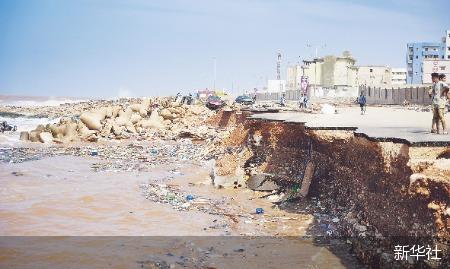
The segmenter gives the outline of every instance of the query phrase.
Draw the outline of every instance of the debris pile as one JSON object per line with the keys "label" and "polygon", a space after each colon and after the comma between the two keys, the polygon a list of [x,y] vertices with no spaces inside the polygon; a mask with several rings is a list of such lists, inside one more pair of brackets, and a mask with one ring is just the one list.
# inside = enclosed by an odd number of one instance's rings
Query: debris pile
{"label": "debris pile", "polygon": [[51,143],[49,142],[66,143],[80,141],[96,142],[100,139],[127,139],[133,137],[140,139],[146,139],[154,137],[160,137],[168,139],[174,139],[178,137],[188,137],[201,140],[205,139],[209,136],[214,135],[214,132],[205,126],[198,127],[203,121],[214,113],[202,106],[188,105],[170,101],[170,99],[143,99],[141,103],[125,103],[118,105],[106,105],[82,112],[78,118],[73,118],[64,117],[60,119],[59,123],[37,126],[36,129],[29,132],[22,132],[19,137],[23,140],[28,140],[32,142]]}

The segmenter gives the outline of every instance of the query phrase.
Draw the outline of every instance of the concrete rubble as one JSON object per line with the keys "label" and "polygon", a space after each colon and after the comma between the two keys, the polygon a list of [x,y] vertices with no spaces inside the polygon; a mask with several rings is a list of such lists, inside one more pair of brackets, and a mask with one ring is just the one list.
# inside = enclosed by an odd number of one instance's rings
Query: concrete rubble
{"label": "concrete rubble", "polygon": [[[71,108],[72,113],[65,112],[61,114],[62,117],[57,124],[40,125],[28,133],[22,132],[20,135],[21,140],[28,140],[32,142],[48,143],[52,142],[64,144],[72,142],[86,141],[91,142],[96,142],[100,140],[123,139],[151,139],[155,137],[161,137],[167,139],[174,139],[180,137],[189,137],[202,140],[214,133],[205,126],[199,126],[203,120],[215,113],[203,106],[195,105],[189,106],[174,102],[171,102],[169,98],[162,98],[160,99],[142,99],[139,103],[123,102],[97,102],[93,109],[88,109],[84,111],[80,111],[77,105]],[[56,112],[52,112],[51,115],[57,116]],[[71,115],[71,117],[66,117],[67,114]]]}

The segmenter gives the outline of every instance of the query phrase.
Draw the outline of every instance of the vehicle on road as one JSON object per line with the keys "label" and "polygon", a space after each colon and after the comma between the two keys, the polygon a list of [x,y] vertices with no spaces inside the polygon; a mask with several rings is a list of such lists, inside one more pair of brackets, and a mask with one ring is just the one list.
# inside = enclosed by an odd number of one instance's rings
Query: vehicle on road
{"label": "vehicle on road", "polygon": [[235,99],[235,102],[240,104],[247,105],[251,105],[255,102],[254,101],[251,97],[243,95],[239,96]]}
{"label": "vehicle on road", "polygon": [[214,110],[222,108],[224,105],[225,107],[225,103],[220,97],[216,96],[209,96],[207,99],[205,104],[208,109]]}

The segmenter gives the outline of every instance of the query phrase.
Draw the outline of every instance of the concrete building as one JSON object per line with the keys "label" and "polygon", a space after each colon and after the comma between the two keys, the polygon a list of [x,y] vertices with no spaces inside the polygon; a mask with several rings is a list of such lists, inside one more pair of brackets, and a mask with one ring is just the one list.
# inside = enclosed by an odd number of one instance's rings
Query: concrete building
{"label": "concrete building", "polygon": [[406,68],[391,68],[391,72],[392,82],[393,85],[404,85],[406,84],[407,76],[407,72]]}
{"label": "concrete building", "polygon": [[287,67],[286,90],[296,90],[300,89],[301,85],[301,77],[303,73],[300,65],[292,65]]}
{"label": "concrete building", "polygon": [[424,78],[423,71],[423,60],[433,60],[446,59],[450,54],[450,30],[446,30],[446,36],[442,38],[441,42],[424,42],[408,43],[407,46],[407,84],[421,84]]}
{"label": "concrete building", "polygon": [[357,80],[359,85],[364,85],[374,87],[386,86],[392,84],[392,71],[390,67],[386,66],[375,66],[372,65],[368,66],[358,66],[358,76]]}
{"label": "concrete building", "polygon": [[350,87],[355,87],[356,83],[357,69],[355,65],[356,61],[351,55],[349,51],[345,51],[342,56],[328,56],[324,57],[324,62],[322,66],[322,82],[323,86],[327,88],[342,89]]}
{"label": "concrete building", "polygon": [[[357,92],[357,85],[356,81],[357,77],[357,67],[355,66],[356,60],[351,56],[350,52],[346,51],[340,56],[327,56],[320,58],[316,58],[312,60],[304,60],[302,68],[303,75],[308,78],[310,88],[315,91],[321,91],[324,87],[326,91],[333,90],[345,93],[342,95],[355,95]],[[355,93],[349,93],[353,91]],[[317,93],[313,93],[314,96]]]}
{"label": "concrete building", "polygon": [[447,82],[449,81],[450,75],[450,60],[448,59],[443,60],[441,59],[434,60],[428,59],[429,60],[424,60],[423,65],[423,79],[422,83],[425,84],[430,84],[432,83],[431,78],[431,73],[437,73],[441,74],[441,73],[445,74],[447,78]]}

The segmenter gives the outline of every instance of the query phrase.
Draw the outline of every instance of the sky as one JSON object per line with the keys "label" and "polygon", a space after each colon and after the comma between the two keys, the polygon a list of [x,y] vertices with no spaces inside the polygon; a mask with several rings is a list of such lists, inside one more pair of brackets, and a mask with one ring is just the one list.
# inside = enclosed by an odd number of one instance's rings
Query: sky
{"label": "sky", "polygon": [[345,50],[349,50],[360,65],[388,65],[394,67],[405,67],[406,47],[407,42],[423,41],[438,42],[450,26],[450,0],[387,0],[365,1],[323,0],[310,1],[278,0],[174,0],[76,0],[0,0],[0,94],[44,96],[102,97],[135,96],[160,96],[214,87],[214,62],[216,62],[216,88],[225,88],[235,94],[258,87],[263,87],[268,79],[276,79],[276,60],[278,51],[282,53],[282,77],[285,77],[287,65],[312,57],[315,52],[308,44],[318,47],[319,56],[334,54],[339,55]]}

